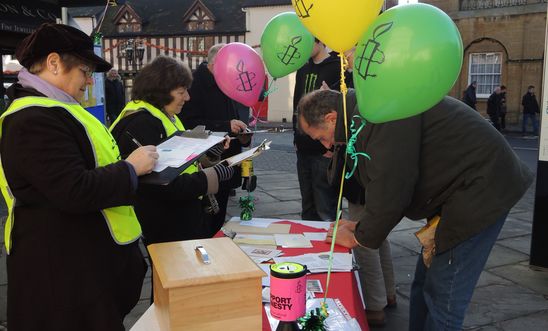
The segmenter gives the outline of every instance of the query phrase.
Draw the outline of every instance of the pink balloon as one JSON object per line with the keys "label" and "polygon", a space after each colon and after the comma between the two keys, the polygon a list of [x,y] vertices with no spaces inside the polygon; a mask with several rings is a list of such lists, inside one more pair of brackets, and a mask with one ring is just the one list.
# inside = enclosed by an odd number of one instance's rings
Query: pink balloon
{"label": "pink balloon", "polygon": [[226,45],[220,49],[215,59],[213,71],[216,82],[220,89],[230,98],[249,107],[253,105],[257,102],[262,91],[265,78],[265,71],[261,58],[255,50],[246,44],[234,42]]}

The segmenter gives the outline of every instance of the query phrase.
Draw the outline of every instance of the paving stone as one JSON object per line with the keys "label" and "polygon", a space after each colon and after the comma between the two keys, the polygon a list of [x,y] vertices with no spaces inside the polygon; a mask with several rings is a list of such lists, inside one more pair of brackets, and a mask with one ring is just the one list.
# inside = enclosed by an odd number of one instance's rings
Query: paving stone
{"label": "paving stone", "polygon": [[258,179],[257,187],[261,189],[269,192],[273,190],[283,190],[294,189],[299,190],[299,183],[295,181],[290,181],[286,180],[277,182],[264,183],[259,180]]}
{"label": "paving stone", "polygon": [[498,276],[488,271],[482,271],[482,272],[479,279],[477,285],[476,283],[476,288],[481,287],[498,284],[501,285],[510,285],[514,284],[512,282],[508,280]]}
{"label": "paving stone", "polygon": [[541,312],[510,320],[499,323],[502,330],[507,331],[521,330],[534,331],[544,331],[548,330],[548,311]]}
{"label": "paving stone", "polygon": [[530,259],[529,256],[525,254],[516,251],[497,244],[495,244],[489,256],[484,269],[490,269],[494,267],[516,263]]}
{"label": "paving stone", "polygon": [[[397,294],[397,307],[393,308],[385,309],[386,319],[386,325],[381,329],[384,330],[408,330],[409,310],[409,299]],[[369,328],[372,330],[382,330],[379,328]]]}
{"label": "paving stone", "polygon": [[7,285],[0,285],[0,321],[7,321]]}
{"label": "paving stone", "polygon": [[508,218],[505,222],[497,239],[502,239],[519,236],[526,235],[530,235],[532,232],[532,224],[517,220],[516,219]]}
{"label": "paving stone", "polygon": [[301,213],[301,203],[294,201],[287,201],[283,202],[276,202],[265,204],[255,204],[255,210],[252,214],[256,217],[271,218],[277,218],[276,215],[283,215],[297,213]]}
{"label": "paving stone", "polygon": [[407,284],[406,284],[400,283],[402,284],[396,284],[396,291],[398,295],[404,297],[405,297],[408,301],[410,297],[410,293],[411,283]]}
{"label": "paving stone", "polygon": [[493,323],[510,319],[536,312],[548,309],[548,301],[543,296],[528,289],[514,285],[492,285],[484,287],[477,288],[474,293],[470,304],[467,311],[464,323],[465,327],[474,327],[485,326]]}
{"label": "paving stone", "polygon": [[497,244],[502,246],[507,247],[528,255],[530,254],[531,242],[531,235],[529,234],[527,235],[511,238],[499,240],[498,239]]}
{"label": "paving stone", "polygon": [[141,299],[130,313],[125,317],[124,322],[125,329],[128,330],[133,326],[145,311],[149,308],[150,304],[149,299]]}
{"label": "paving stone", "polygon": [[140,296],[140,300],[150,300],[151,294],[152,283],[152,279],[149,275],[148,277],[145,277],[142,288]]}
{"label": "paving stone", "polygon": [[294,189],[271,190],[265,190],[266,194],[268,194],[281,201],[300,200],[301,200],[301,197],[300,190],[296,189],[292,188]]}
{"label": "paving stone", "polygon": [[491,269],[489,271],[496,275],[506,278],[524,287],[528,288],[544,295],[548,296],[548,271],[537,271],[530,268],[527,261],[526,263],[514,264]]}
{"label": "paving stone", "polygon": [[392,242],[397,242],[397,244],[417,253],[421,253],[421,246],[418,240],[415,236],[416,229],[406,229],[399,231],[393,231],[389,234],[388,239]]}
{"label": "paving stone", "polygon": [[0,285],[7,285],[7,273],[6,258],[7,258],[6,254],[4,254],[0,252]]}
{"label": "paving stone", "polygon": [[500,328],[492,325],[487,325],[489,326],[481,327],[476,327],[466,328],[468,327],[463,328],[463,330],[470,331],[503,331]]}
{"label": "paving stone", "polygon": [[510,213],[508,217],[508,219],[514,219],[528,223],[532,223],[533,217],[533,210],[524,211],[518,210],[514,211],[514,208]]}
{"label": "paving stone", "polygon": [[257,179],[259,183],[269,183],[283,181],[294,181],[298,183],[298,178],[297,174],[279,173],[281,174],[275,174],[259,175]]}

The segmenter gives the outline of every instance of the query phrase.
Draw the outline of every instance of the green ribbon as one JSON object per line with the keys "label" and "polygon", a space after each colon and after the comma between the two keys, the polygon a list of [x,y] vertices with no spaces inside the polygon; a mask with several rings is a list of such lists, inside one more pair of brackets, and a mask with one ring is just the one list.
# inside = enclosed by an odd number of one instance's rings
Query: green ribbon
{"label": "green ribbon", "polygon": [[[368,154],[361,152],[357,152],[355,146],[356,140],[357,142],[358,135],[366,124],[365,119],[358,115],[353,115],[352,122],[350,128],[351,136],[349,139],[346,150],[346,154],[350,155],[350,157],[354,162],[352,169],[345,174],[345,179],[349,179],[354,173],[357,167],[358,161],[359,156],[362,156],[370,160],[372,160]],[[355,127],[355,120],[356,118],[360,119],[361,123],[357,130]]]}
{"label": "green ribbon", "polygon": [[249,195],[240,197],[239,202],[241,210],[241,212],[240,219],[244,221],[251,220],[252,218],[252,213],[254,210],[254,202],[253,198],[250,193]]}

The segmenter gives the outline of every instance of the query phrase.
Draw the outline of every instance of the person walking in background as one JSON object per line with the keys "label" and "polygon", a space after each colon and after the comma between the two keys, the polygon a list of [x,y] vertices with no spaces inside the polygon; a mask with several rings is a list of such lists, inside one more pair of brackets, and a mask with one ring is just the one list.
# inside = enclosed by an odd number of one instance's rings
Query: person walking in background
{"label": "person walking in background", "polygon": [[338,59],[328,53],[325,45],[320,40],[316,39],[310,59],[304,66],[297,71],[293,100],[294,113],[293,117],[294,139],[294,145],[296,149],[298,177],[302,201],[302,208],[301,217],[305,220],[317,220],[334,221],[336,212],[336,192],[327,180],[327,170],[331,161],[332,153],[319,142],[313,140],[305,134],[301,133],[297,128],[298,111],[297,106],[302,96],[309,92],[319,89],[323,83],[331,87],[340,80],[340,67]]}
{"label": "person walking in background", "polygon": [[463,101],[465,103],[469,106],[475,110],[477,110],[476,107],[476,101],[477,103],[476,96],[476,91],[477,83],[476,81],[472,81],[472,83],[468,86],[464,92]]}
{"label": "person walking in background", "polygon": [[[222,159],[241,153],[243,147],[249,146],[251,139],[250,135],[237,135],[247,129],[247,125],[241,120],[236,102],[223,93],[218,86],[213,75],[216,56],[218,52],[225,44],[216,44],[209,49],[208,54],[207,61],[202,62],[193,74],[193,82],[188,91],[190,96],[190,100],[184,104],[183,109],[178,115],[186,129],[192,129],[199,125],[205,125],[206,129],[213,131],[226,132],[237,138],[230,141],[230,147],[221,154]],[[220,211],[214,216],[215,232],[221,228],[225,221],[227,204],[231,189],[241,186],[241,168],[237,166],[229,184],[220,190],[215,196],[218,202]]]}
{"label": "person walking in background", "polygon": [[492,124],[499,132],[501,131],[500,120],[500,105],[501,107],[500,98],[501,88],[497,86],[488,99],[487,104],[487,113],[491,120]]}
{"label": "person walking in background", "polygon": [[107,78],[105,81],[105,93],[106,111],[108,118],[108,123],[112,123],[118,116],[125,105],[125,93],[123,84],[117,70],[113,68],[107,74]]}
{"label": "person walking in background", "polygon": [[500,89],[499,101],[500,103],[500,121],[501,131],[505,130],[506,126],[506,123],[505,118],[507,113],[506,94],[507,90],[505,86],[501,84]]}
{"label": "person walking in background", "polygon": [[533,135],[537,137],[539,133],[538,126],[537,116],[536,114],[540,112],[539,106],[535,95],[534,86],[530,85],[526,94],[522,98],[523,113],[522,130],[522,134],[525,135],[527,131],[527,122],[529,118],[532,122],[533,130]]}
{"label": "person walking in background", "polygon": [[79,103],[87,86],[92,83],[92,72],[107,72],[112,66],[95,54],[92,39],[82,31],[66,25],[45,23],[20,43],[16,51],[17,58],[24,68],[18,73],[18,82],[7,91],[12,103],[0,119],[1,188],[8,207],[6,235],[8,289],[7,294],[7,315],[10,330],[124,330],[123,319],[138,302],[147,266],[138,245],[142,230],[131,206],[138,186],[138,176],[151,172],[158,157],[155,146],[146,146],[138,148],[122,161],[116,142],[103,124],[85,110]]}

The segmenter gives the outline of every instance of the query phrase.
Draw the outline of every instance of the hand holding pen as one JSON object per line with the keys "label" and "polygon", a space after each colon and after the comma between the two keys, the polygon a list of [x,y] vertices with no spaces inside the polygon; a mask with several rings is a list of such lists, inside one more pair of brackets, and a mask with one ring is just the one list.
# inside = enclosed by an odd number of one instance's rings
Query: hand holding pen
{"label": "hand holding pen", "polygon": [[151,173],[159,157],[159,155],[156,150],[156,146],[149,145],[147,146],[142,146],[127,130],[126,133],[138,147],[126,158],[126,161],[131,164],[134,168],[137,175],[140,176],[146,174]]}

